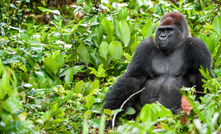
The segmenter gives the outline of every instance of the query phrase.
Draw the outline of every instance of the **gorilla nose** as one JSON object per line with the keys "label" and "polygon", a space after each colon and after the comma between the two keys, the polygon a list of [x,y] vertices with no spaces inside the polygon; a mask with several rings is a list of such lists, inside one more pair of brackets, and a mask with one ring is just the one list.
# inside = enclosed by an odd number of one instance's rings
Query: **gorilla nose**
{"label": "gorilla nose", "polygon": [[159,38],[159,40],[163,41],[167,39],[167,36],[165,35],[160,35]]}

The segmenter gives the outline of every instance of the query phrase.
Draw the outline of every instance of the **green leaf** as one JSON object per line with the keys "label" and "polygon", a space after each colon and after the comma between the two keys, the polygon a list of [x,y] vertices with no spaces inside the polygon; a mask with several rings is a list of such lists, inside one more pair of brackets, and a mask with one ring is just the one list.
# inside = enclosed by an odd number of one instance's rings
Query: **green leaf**
{"label": "green leaf", "polygon": [[136,113],[136,112],[133,108],[129,107],[125,113],[125,114],[130,115],[132,115]]}
{"label": "green leaf", "polygon": [[86,105],[88,109],[92,106],[95,100],[94,96],[89,96],[86,101]]}
{"label": "green leaf", "polygon": [[99,126],[99,133],[97,134],[104,134],[105,124],[105,115],[106,114],[102,113]]}
{"label": "green leaf", "polygon": [[64,64],[65,62],[65,59],[63,55],[59,53],[61,52],[60,51],[56,51],[53,53],[57,53],[55,57],[56,62],[57,61],[59,67],[59,71]]}
{"label": "green leaf", "polygon": [[100,77],[106,77],[107,75],[106,70],[103,68],[104,64],[103,63],[101,64],[100,65],[98,69],[98,74],[95,76]]}
{"label": "green leaf", "polygon": [[75,86],[74,91],[76,93],[82,93],[83,95],[83,91],[84,81],[80,80],[82,81],[78,81]]}
{"label": "green leaf", "polygon": [[98,89],[99,89],[99,80],[94,80],[96,81],[92,82],[92,85],[91,90]]}
{"label": "green leaf", "polygon": [[99,47],[101,42],[103,41],[103,28],[100,24],[100,26],[96,26],[96,27],[92,33],[93,37],[92,38],[97,48],[98,47]]}
{"label": "green leaf", "polygon": [[5,100],[7,101],[3,101],[1,104],[5,109],[5,110],[13,114],[20,110],[22,107],[22,106],[19,102],[18,100],[13,99],[10,97]]}
{"label": "green leaf", "polygon": [[88,64],[90,59],[89,53],[85,45],[81,44],[82,45],[79,45],[77,49],[77,53],[79,57],[81,62],[85,64]]}
{"label": "green leaf", "polygon": [[68,92],[68,93],[64,98],[63,103],[65,103],[67,101],[73,96],[74,92],[72,91]]}
{"label": "green leaf", "polygon": [[48,13],[51,12],[55,14],[60,15],[60,11],[56,10],[51,10],[43,7],[39,7],[37,8],[43,12],[44,12]]}
{"label": "green leaf", "polygon": [[153,25],[152,21],[148,20],[146,24],[143,26],[142,31],[142,35],[144,39],[148,37],[151,37],[153,29]]}
{"label": "green leaf", "polygon": [[221,16],[217,15],[214,20],[213,23],[213,28],[219,35],[221,39],[221,26],[220,28],[221,24]]}
{"label": "green leaf", "polygon": [[85,0],[77,0],[77,6],[81,5]]}
{"label": "green leaf", "polygon": [[113,27],[112,22],[108,21],[107,19],[103,19],[101,23],[102,26],[105,32],[109,35],[113,35]]}
{"label": "green leaf", "polygon": [[76,30],[79,25],[84,21],[84,19],[82,20],[75,26],[73,28],[69,34],[68,37],[68,41],[70,39]]}
{"label": "green leaf", "polygon": [[9,81],[9,76],[7,71],[4,71],[2,77],[2,79],[0,79],[1,84],[0,82],[1,90],[1,92],[0,92],[2,95],[1,94],[1,98],[2,100],[5,96],[7,91],[8,93],[9,89],[10,87],[11,89]]}
{"label": "green leaf", "polygon": [[119,31],[118,36],[124,44],[125,48],[126,47],[129,45],[130,39],[130,29],[127,23],[123,20],[121,20],[118,24],[118,33]]}
{"label": "green leaf", "polygon": [[108,49],[108,43],[105,41],[103,41],[100,46],[99,48],[99,52],[102,57],[106,59],[105,60],[107,59]]}
{"label": "green leaf", "polygon": [[38,7],[39,10],[43,12],[50,12],[50,9],[49,9],[42,7]]}
{"label": "green leaf", "polygon": [[50,74],[52,77],[53,78],[56,76],[59,71],[59,66],[56,60],[50,56],[51,57],[46,58],[45,63],[44,61],[44,66],[46,70],[46,72]]}
{"label": "green leaf", "polygon": [[0,59],[0,77],[3,71],[3,67],[5,66],[3,66],[1,58]]}
{"label": "green leaf", "polygon": [[87,124],[88,119],[86,117],[83,122],[83,134],[88,134],[88,122]]}
{"label": "green leaf", "polygon": [[5,44],[9,42],[9,40],[1,40],[0,43],[0,47]]}
{"label": "green leaf", "polygon": [[21,34],[23,38],[25,41],[26,42],[30,43],[28,42],[30,42],[30,38],[27,34],[23,33]]}
{"label": "green leaf", "polygon": [[73,82],[73,73],[74,73],[72,68],[69,68],[66,72],[65,79],[65,83],[69,83]]}
{"label": "green leaf", "polygon": [[121,58],[123,54],[123,48],[120,42],[119,42],[114,41],[110,43],[108,49],[108,53],[112,56],[113,60],[121,59]]}
{"label": "green leaf", "polygon": [[120,20],[126,20],[127,18],[127,16],[129,11],[127,7],[123,7],[119,12],[117,16],[117,19]]}

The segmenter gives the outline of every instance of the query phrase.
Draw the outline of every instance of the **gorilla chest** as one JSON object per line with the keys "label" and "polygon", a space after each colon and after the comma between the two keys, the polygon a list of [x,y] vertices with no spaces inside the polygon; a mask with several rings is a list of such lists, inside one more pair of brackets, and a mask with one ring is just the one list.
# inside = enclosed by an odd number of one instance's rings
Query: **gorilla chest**
{"label": "gorilla chest", "polygon": [[152,62],[152,67],[153,76],[177,76],[181,75],[182,72],[182,68],[184,63],[183,58],[183,51],[179,49],[179,50],[176,51],[176,50],[172,53],[168,55],[166,55],[163,53],[158,53],[153,57]]}

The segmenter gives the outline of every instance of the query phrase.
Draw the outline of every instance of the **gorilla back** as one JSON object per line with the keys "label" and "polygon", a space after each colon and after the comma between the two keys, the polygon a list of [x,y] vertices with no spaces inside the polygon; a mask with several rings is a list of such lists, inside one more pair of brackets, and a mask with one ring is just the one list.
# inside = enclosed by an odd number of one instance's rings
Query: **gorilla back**
{"label": "gorilla back", "polygon": [[[213,77],[211,70],[211,55],[205,43],[201,39],[197,38],[191,36],[189,32],[187,23],[184,15],[178,12],[173,12],[165,14],[161,19],[158,27],[157,25],[155,38],[148,38],[139,44],[131,61],[127,68],[126,72],[119,78],[115,84],[111,87],[104,100],[104,109],[112,109],[110,110],[118,109],[127,98],[132,94],[145,87],[147,88],[139,94],[133,97],[128,101],[124,107],[124,111],[126,111],[128,107],[133,107],[138,114],[143,105],[147,103],[152,103],[158,101],[166,107],[171,109],[176,115],[180,110],[181,98],[181,94],[178,90],[183,86],[190,87],[195,86],[197,91],[203,91],[202,87],[203,83],[201,80],[203,78],[199,71],[200,65],[204,68],[209,70],[211,76]],[[200,94],[196,94],[198,99]],[[117,116],[119,117],[123,112]]]}

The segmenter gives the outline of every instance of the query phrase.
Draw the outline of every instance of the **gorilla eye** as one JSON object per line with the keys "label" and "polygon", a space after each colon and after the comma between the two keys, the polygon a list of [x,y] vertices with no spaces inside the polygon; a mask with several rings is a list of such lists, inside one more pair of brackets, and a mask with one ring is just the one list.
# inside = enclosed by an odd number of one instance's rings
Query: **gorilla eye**
{"label": "gorilla eye", "polygon": [[167,31],[167,33],[170,33],[174,30],[170,28],[169,28],[165,31]]}

